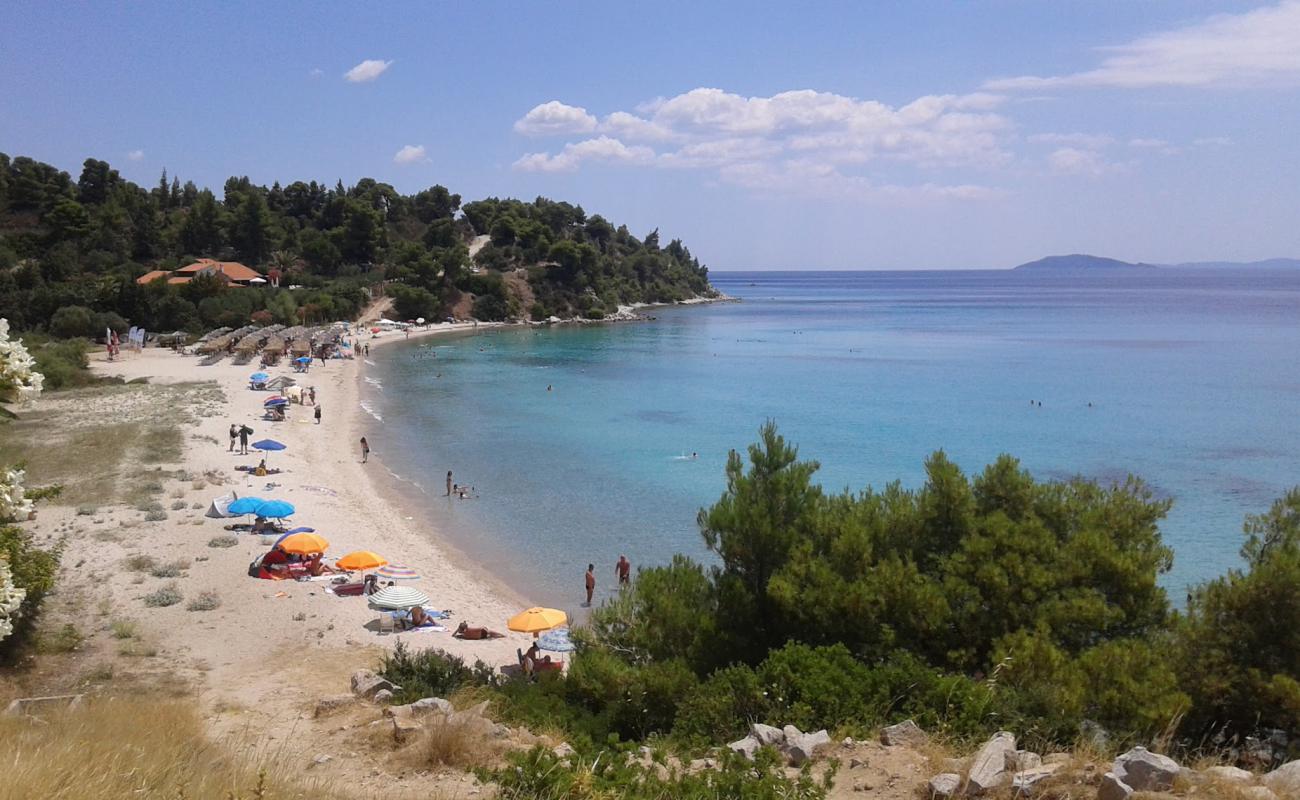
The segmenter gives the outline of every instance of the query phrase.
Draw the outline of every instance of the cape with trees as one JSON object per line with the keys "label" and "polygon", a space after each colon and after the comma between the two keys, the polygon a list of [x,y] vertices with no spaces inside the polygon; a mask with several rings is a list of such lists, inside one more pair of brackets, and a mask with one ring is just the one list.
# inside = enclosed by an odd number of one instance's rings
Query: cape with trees
{"label": "cape with trees", "polygon": [[[623,304],[672,302],[712,293],[706,270],[678,239],[661,247],[657,230],[642,238],[572,204],[539,198],[531,202],[492,198],[467,203],[439,184],[409,196],[367,177],[350,186],[297,181],[288,185],[256,186],[246,176],[227,179],[220,195],[163,172],[157,185],[148,189],[125,179],[105,161],[87,158],[78,177],[33,159],[0,154],[0,317],[9,319],[16,330],[43,330],[58,336],[90,336],[131,324],[154,330],[197,330],[224,325],[237,326],[257,318],[289,324],[351,318],[368,302],[373,286],[383,285],[400,317],[436,319],[451,313],[483,320],[605,317]],[[135,280],[150,270],[174,270],[202,257],[243,262],[281,286],[229,288],[221,279],[204,275],[179,285],[160,280],[144,285]],[[478,236],[481,249],[471,259],[469,246]]]}

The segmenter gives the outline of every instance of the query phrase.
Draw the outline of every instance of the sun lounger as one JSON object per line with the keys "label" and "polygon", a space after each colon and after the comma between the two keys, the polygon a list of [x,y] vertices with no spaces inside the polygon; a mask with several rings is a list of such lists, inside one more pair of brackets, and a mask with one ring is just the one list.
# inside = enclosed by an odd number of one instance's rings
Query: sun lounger
{"label": "sun lounger", "polygon": [[385,635],[390,634],[395,632],[395,622],[392,616],[381,613],[379,617],[379,635]]}

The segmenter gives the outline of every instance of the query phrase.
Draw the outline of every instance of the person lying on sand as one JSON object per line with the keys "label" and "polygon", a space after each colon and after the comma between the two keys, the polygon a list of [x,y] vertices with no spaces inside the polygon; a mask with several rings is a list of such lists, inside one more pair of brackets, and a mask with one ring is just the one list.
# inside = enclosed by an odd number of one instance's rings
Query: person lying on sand
{"label": "person lying on sand", "polygon": [[472,627],[465,621],[461,621],[453,635],[454,637],[466,640],[476,640],[500,638],[504,638],[504,634],[484,627]]}
{"label": "person lying on sand", "polygon": [[306,564],[306,569],[309,574],[313,576],[318,576],[328,573],[338,573],[343,571],[323,562],[321,554],[317,553],[312,555]]}

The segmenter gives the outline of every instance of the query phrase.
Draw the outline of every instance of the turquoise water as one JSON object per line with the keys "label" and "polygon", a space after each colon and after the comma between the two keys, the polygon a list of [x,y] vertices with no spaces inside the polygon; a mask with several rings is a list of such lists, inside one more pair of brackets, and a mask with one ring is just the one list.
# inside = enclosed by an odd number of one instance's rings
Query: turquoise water
{"label": "turquoise water", "polygon": [[[434,525],[538,600],[572,609],[579,603],[585,564],[596,562],[600,596],[611,592],[614,560],[623,552],[637,565],[665,562],[676,551],[707,559],[695,522],[696,511],[719,497],[727,452],[752,443],[763,420],[772,417],[805,458],[821,461],[820,480],[828,489],[922,483],[924,457],[941,447],[970,473],[1007,451],[1042,479],[1080,474],[1108,482],[1134,472],[1176,503],[1161,529],[1177,556],[1165,583],[1178,599],[1186,586],[1236,565],[1242,515],[1261,511],[1300,476],[1300,273],[1163,271],[1099,276],[1040,276],[1003,272],[848,273],[715,273],[714,284],[743,303],[661,309],[649,323],[502,330],[469,337],[393,344],[370,370],[364,399],[379,417],[368,435],[379,461],[423,488],[410,490]],[[442,497],[446,470],[477,489],[479,499],[453,501]]]}

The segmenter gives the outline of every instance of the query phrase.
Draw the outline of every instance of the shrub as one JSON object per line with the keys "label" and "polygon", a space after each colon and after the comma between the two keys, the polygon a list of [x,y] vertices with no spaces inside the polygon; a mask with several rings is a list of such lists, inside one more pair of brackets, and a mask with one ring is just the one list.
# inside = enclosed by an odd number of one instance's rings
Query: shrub
{"label": "shrub", "polygon": [[179,511],[184,509],[187,507],[187,503],[183,500],[175,500],[171,505],[171,511]]}
{"label": "shrub", "polygon": [[400,641],[392,652],[383,656],[379,672],[386,679],[401,687],[398,697],[398,701],[409,702],[425,697],[446,697],[462,686],[489,685],[494,681],[493,668],[479,660],[471,667],[466,665],[462,659],[439,649],[431,649],[413,652]]}
{"label": "shrub", "polygon": [[227,548],[237,546],[239,542],[238,536],[223,534],[211,538],[208,543],[208,547],[219,548]]}
{"label": "shrub", "polygon": [[503,742],[490,736],[490,726],[480,718],[470,716],[456,717],[436,715],[424,722],[424,728],[415,740],[402,754],[403,759],[414,767],[422,769],[445,767],[468,769],[486,766],[493,762],[503,747]]}
{"label": "shrub", "polygon": [[174,560],[163,564],[157,564],[149,571],[153,578],[173,578],[178,577],[191,566],[187,560]]}
{"label": "shrub", "polygon": [[144,600],[145,605],[149,607],[166,607],[174,605],[183,600],[183,594],[177,584],[171,583],[149,594],[145,595]]}
{"label": "shrub", "polygon": [[716,671],[681,701],[673,730],[674,736],[697,743],[709,743],[733,740],[743,735],[751,723],[764,721],[770,718],[772,705],[764,692],[754,671],[746,665],[737,665]]}
{"label": "shrub", "polygon": [[134,622],[127,620],[116,620],[110,624],[110,630],[114,638],[119,639],[129,639],[135,637],[137,633],[137,629]]}
{"label": "shrub", "polygon": [[144,519],[147,522],[163,521],[169,518],[167,512],[161,509],[156,509],[146,512]]}
{"label": "shrub", "polygon": [[79,648],[85,638],[74,625],[68,623],[51,633],[42,634],[37,643],[39,652],[54,654],[72,652]]}
{"label": "shrub", "polygon": [[187,604],[187,611],[210,611],[219,608],[221,604],[221,600],[215,591],[205,591],[200,593]]}
{"label": "shrub", "polygon": [[130,556],[125,559],[124,564],[128,570],[140,572],[145,572],[152,571],[157,565],[157,561],[151,556],[144,554],[136,554]]}

